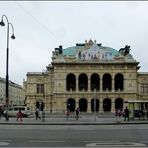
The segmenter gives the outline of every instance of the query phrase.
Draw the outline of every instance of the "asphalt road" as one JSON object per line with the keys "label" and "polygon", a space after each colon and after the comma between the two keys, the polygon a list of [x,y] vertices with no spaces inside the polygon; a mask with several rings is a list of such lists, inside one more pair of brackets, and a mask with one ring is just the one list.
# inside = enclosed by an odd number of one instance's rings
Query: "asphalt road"
{"label": "asphalt road", "polygon": [[125,148],[132,147],[136,148],[143,147],[148,147],[148,126],[147,124],[141,125],[142,124],[138,125],[43,125],[1,125],[0,128],[0,147],[99,147],[97,148],[103,147],[115,147],[127,147]]}

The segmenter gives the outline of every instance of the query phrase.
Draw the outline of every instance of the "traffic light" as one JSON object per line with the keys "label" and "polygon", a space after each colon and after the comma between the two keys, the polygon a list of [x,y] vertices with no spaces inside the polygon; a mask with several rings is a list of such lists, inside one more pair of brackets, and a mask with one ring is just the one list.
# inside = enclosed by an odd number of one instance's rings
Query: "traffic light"
{"label": "traffic light", "polygon": [[44,102],[41,102],[41,111],[45,111],[44,110],[45,105]]}

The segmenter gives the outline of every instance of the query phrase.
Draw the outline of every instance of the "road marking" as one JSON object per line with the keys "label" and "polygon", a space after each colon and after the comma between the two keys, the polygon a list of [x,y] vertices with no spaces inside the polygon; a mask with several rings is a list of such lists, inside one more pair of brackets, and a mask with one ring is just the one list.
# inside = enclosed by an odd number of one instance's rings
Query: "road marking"
{"label": "road marking", "polygon": [[31,140],[28,142],[35,143],[58,143],[67,142],[65,141],[55,141],[43,140]]}
{"label": "road marking", "polygon": [[142,143],[127,142],[98,142],[96,143],[90,143],[86,144],[86,147],[126,147],[124,146],[129,147],[146,147],[146,145]]}
{"label": "road marking", "polygon": [[7,142],[0,142],[0,146],[6,146],[10,144]]}

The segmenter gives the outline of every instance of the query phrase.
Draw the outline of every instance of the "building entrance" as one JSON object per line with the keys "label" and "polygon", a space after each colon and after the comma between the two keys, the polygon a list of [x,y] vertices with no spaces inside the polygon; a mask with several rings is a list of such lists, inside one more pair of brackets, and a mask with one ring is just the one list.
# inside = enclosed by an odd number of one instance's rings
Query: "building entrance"
{"label": "building entrance", "polygon": [[75,111],[75,100],[71,98],[70,97],[67,101],[67,109],[71,112]]}
{"label": "building entrance", "polygon": [[87,112],[87,100],[84,98],[83,98],[79,100],[79,108],[81,112]]}
{"label": "building entrance", "polygon": [[108,98],[107,98],[103,100],[103,106],[104,112],[110,112],[111,110],[111,100]]}
{"label": "building entrance", "polygon": [[118,109],[122,110],[123,108],[123,99],[119,98],[118,97],[115,101],[115,109]]}
{"label": "building entrance", "polygon": [[91,102],[91,111],[94,112],[94,108],[97,113],[99,110],[99,100],[97,99],[95,99],[96,102],[94,106],[94,99],[92,99]]}

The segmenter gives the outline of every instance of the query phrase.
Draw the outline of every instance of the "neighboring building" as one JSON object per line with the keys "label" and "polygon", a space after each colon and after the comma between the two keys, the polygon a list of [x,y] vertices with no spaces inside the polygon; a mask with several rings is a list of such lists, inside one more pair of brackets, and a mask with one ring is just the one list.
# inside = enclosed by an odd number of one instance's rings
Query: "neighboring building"
{"label": "neighboring building", "polygon": [[[25,98],[25,94],[23,89],[22,86],[19,85],[11,81],[9,81],[9,105],[24,105]],[[5,100],[6,98],[5,99],[6,90],[5,92],[6,88],[6,82],[4,78],[0,78],[0,104],[5,104]]]}
{"label": "neighboring building", "polygon": [[[125,109],[126,101],[143,100],[148,101],[148,73],[142,73],[138,72],[139,68],[139,62],[136,61],[130,53],[130,46],[126,46],[125,48],[122,48],[118,51],[112,48],[103,46],[101,44],[97,44],[96,41],[89,40],[82,44],[76,44],[76,46],[69,47],[64,49],[60,46],[53,51],[52,56],[52,62],[47,67],[46,72],[27,72],[27,79],[24,83],[25,93],[25,101],[26,105],[30,107],[34,111],[36,107],[40,106],[41,102],[45,102],[45,110],[52,112],[61,112],[68,108],[70,111],[74,111],[78,106],[81,112],[91,112],[95,110],[100,112],[109,111],[113,111],[117,108]],[[145,103],[143,107],[148,108],[148,103]]]}

